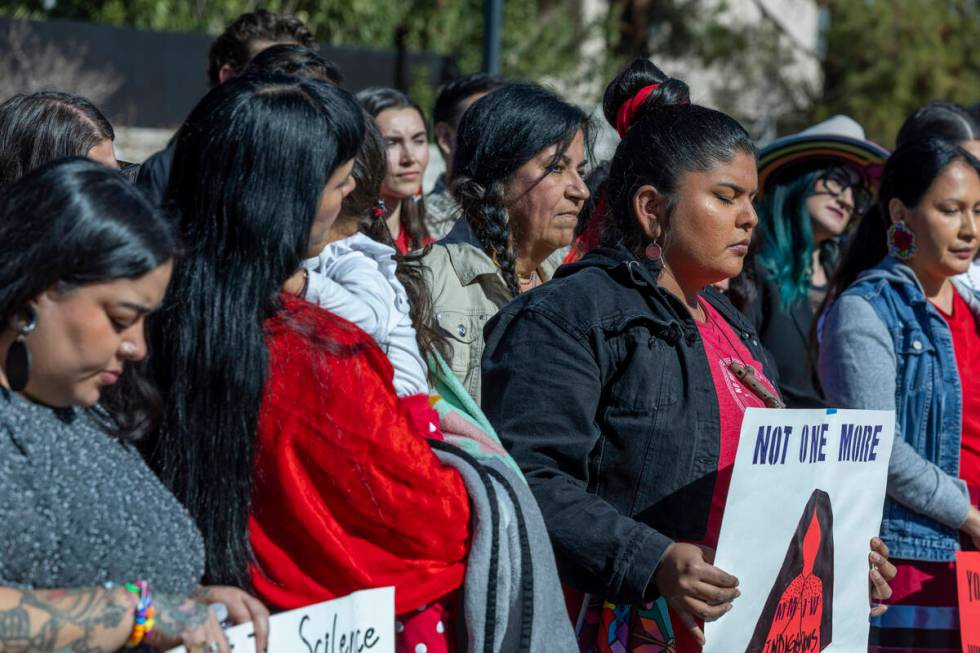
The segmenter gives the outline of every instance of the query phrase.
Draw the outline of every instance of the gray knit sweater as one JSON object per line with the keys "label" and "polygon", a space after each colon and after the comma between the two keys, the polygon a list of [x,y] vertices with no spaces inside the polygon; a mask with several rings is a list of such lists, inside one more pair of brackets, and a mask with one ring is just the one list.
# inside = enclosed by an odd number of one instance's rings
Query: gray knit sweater
{"label": "gray knit sweater", "polygon": [[105,433],[85,410],[47,408],[0,388],[0,585],[55,588],[91,586],[109,582],[120,583],[146,579],[156,591],[185,595],[199,583],[204,565],[203,541],[190,516],[154,475],[134,449]]}

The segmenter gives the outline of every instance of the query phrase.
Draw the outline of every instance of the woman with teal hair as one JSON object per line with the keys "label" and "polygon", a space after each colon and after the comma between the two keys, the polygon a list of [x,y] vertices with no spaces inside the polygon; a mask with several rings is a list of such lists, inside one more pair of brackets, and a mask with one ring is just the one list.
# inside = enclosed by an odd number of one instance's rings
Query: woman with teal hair
{"label": "woman with teal hair", "polygon": [[759,221],[754,247],[741,278],[733,281],[729,292],[734,302],[749,317],[778,369],[780,391],[789,407],[824,407],[824,397],[815,379],[808,351],[812,324],[837,261],[840,244],[852,222],[870,205],[872,187],[889,152],[866,139],[860,125],[846,116],[836,116],[798,134],[778,139],[759,151],[759,183],[762,190],[756,204]]}

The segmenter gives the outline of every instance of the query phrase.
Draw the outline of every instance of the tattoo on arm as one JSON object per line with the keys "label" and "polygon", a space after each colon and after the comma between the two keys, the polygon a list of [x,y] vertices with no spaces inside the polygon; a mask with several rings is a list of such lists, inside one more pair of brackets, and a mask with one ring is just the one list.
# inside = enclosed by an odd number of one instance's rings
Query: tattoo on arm
{"label": "tattoo on arm", "polygon": [[7,653],[39,653],[60,652],[83,653],[106,653],[118,650],[125,642],[132,628],[134,602],[124,589],[87,588],[64,590],[19,590],[11,588],[0,588],[0,651]]}
{"label": "tattoo on arm", "polygon": [[165,595],[155,595],[154,599],[158,608],[154,631],[167,639],[178,638],[184,633],[191,631],[203,626],[208,622],[210,615],[207,605],[195,601],[176,596],[163,594]]}

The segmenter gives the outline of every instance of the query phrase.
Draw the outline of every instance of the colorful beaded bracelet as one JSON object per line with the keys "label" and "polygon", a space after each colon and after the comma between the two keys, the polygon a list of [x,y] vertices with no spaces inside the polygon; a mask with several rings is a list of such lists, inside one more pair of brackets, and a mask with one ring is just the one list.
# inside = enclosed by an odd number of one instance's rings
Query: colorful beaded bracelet
{"label": "colorful beaded bracelet", "polygon": [[154,620],[156,612],[148,582],[144,581],[138,581],[134,583],[128,583],[124,586],[126,590],[135,594],[140,598],[135,610],[134,627],[124,648],[135,648],[148,638],[154,627]]}

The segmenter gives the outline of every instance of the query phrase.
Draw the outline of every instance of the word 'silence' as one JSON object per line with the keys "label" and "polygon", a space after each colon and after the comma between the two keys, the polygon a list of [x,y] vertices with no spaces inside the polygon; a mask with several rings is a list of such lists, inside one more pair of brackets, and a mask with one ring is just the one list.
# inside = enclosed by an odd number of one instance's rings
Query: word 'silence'
{"label": "word 'silence'", "polygon": [[311,617],[304,616],[299,623],[299,635],[307,649],[308,653],[361,653],[365,650],[371,649],[379,643],[379,638],[372,627],[362,632],[359,628],[348,633],[337,633],[337,615],[334,616],[332,629],[321,637],[312,642],[305,636],[304,627]]}

